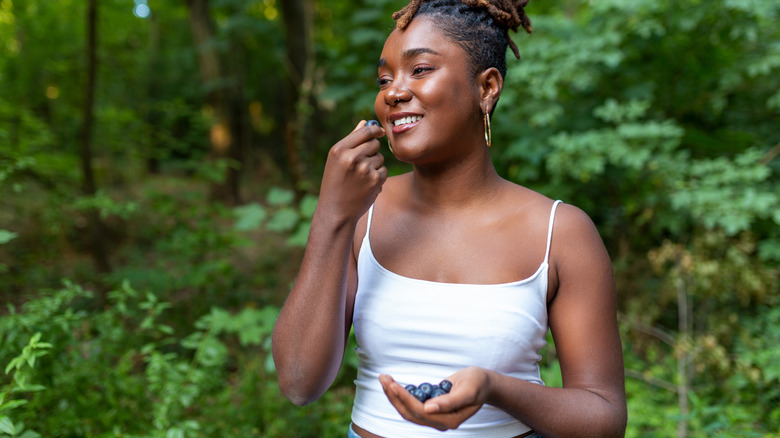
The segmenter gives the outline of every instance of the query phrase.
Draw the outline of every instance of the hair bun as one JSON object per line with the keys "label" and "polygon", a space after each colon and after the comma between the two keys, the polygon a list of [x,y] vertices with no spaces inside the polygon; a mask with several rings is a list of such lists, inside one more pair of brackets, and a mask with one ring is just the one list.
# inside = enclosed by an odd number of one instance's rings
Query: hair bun
{"label": "hair bun", "polygon": [[[522,27],[529,34],[533,32],[530,19],[527,16],[524,9],[530,0],[460,0],[461,4],[471,7],[485,9],[498,24],[516,32]],[[457,0],[446,1],[428,0],[410,0],[409,4],[400,10],[394,13],[392,17],[396,22],[396,26],[400,29],[405,29],[413,19],[422,4],[431,2],[442,3],[436,6],[452,6]],[[518,59],[520,58],[519,49],[510,36],[508,43],[514,54]]]}
{"label": "hair bun", "polygon": [[524,7],[529,3],[529,0],[462,0],[463,3],[472,6],[486,8],[494,18],[497,21],[511,30],[516,31],[521,27],[529,33],[533,32],[530,20],[525,13]]}

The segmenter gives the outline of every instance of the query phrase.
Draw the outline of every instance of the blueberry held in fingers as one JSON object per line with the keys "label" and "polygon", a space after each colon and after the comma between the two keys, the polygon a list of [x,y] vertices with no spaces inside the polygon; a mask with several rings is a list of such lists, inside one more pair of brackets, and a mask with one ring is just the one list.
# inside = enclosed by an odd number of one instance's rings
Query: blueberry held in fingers
{"label": "blueberry held in fingers", "polygon": [[452,387],[452,383],[448,380],[444,380],[440,382],[438,386],[447,393],[449,393]]}
{"label": "blueberry held in fingers", "polygon": [[368,120],[365,126],[380,126],[379,122],[375,120]]}

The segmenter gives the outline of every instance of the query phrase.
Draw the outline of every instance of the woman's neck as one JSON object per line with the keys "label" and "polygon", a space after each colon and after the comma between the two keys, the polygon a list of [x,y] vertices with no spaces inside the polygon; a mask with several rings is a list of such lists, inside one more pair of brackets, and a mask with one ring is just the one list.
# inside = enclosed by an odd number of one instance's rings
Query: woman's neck
{"label": "woman's neck", "polygon": [[411,185],[412,193],[416,201],[430,208],[442,210],[462,209],[469,206],[477,207],[491,201],[497,195],[504,181],[496,172],[487,149],[480,149],[470,156],[464,158],[455,163],[437,166],[415,165]]}

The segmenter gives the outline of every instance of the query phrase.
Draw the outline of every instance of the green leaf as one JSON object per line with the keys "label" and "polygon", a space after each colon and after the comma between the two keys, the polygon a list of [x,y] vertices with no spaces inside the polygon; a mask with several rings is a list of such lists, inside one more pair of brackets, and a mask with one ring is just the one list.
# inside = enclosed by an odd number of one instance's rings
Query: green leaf
{"label": "green leaf", "polygon": [[24,388],[19,388],[20,393],[21,392],[36,392],[46,390],[47,388],[46,386],[37,384],[28,384],[30,385],[25,385]]}
{"label": "green leaf", "polygon": [[241,346],[258,345],[271,333],[273,326],[278,316],[279,309],[268,305],[260,310],[256,309],[246,308],[239,312],[234,318],[235,322],[235,331],[238,335]]}
{"label": "green leaf", "polygon": [[266,199],[269,205],[274,206],[287,206],[291,205],[293,201],[295,196],[293,191],[277,187],[272,187],[267,194]]}
{"label": "green leaf", "polygon": [[0,416],[0,432],[7,434],[12,436],[16,434],[16,430],[14,425],[10,418],[6,416]]}
{"label": "green leaf", "polygon": [[18,235],[17,233],[16,233],[1,229],[0,230],[0,244],[5,244],[19,236]]}
{"label": "green leaf", "polygon": [[40,332],[36,332],[31,338],[29,342],[31,345],[36,343],[40,340],[42,335]]}
{"label": "green leaf", "polygon": [[28,403],[28,400],[23,399],[20,399],[16,400],[12,400],[8,401],[0,407],[0,412],[8,410],[11,410],[17,407],[22,406]]}
{"label": "green leaf", "polygon": [[23,363],[23,358],[20,356],[11,360],[8,364],[5,370],[5,374],[7,374],[14,368],[18,368],[17,364],[19,364]]}
{"label": "green leaf", "polygon": [[199,363],[208,367],[216,367],[225,363],[228,353],[227,347],[214,337],[207,337],[200,342],[197,358]]}
{"label": "green leaf", "polygon": [[280,211],[275,212],[267,224],[268,230],[275,232],[284,232],[292,230],[296,225],[299,219],[297,211],[289,207],[288,207],[278,210]]}
{"label": "green leaf", "polygon": [[175,427],[168,429],[168,430],[166,434],[166,438],[184,438],[185,436],[184,431],[181,429]]}
{"label": "green leaf", "polygon": [[308,195],[304,196],[299,205],[299,210],[302,218],[308,219],[312,218],[315,211],[318,200],[316,196]]}
{"label": "green leaf", "polygon": [[252,203],[247,205],[241,206],[234,209],[234,213],[237,219],[234,228],[238,231],[250,231],[259,228],[268,215],[266,209],[257,203]]}
{"label": "green leaf", "polygon": [[289,237],[286,242],[289,246],[305,247],[307,243],[310,230],[311,226],[311,222],[302,222],[297,228],[294,234]]}
{"label": "green leaf", "polygon": [[620,103],[609,97],[602,106],[596,108],[593,113],[597,117],[605,121],[610,122],[619,123],[636,120],[645,115],[650,106],[650,102],[634,100],[628,102],[624,104]]}

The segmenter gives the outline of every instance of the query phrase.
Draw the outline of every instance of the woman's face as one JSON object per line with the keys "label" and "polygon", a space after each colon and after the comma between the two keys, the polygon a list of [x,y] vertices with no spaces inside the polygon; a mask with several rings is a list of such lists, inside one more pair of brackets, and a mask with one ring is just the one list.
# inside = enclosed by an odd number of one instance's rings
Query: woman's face
{"label": "woman's face", "polygon": [[480,105],[480,89],[470,68],[468,57],[460,46],[448,39],[429,18],[423,16],[414,19],[405,30],[395,29],[386,40],[378,66],[378,83],[380,88],[375,101],[375,111],[386,131],[395,155],[399,160],[416,164],[424,164],[453,158],[474,147],[475,141],[484,143]]}

